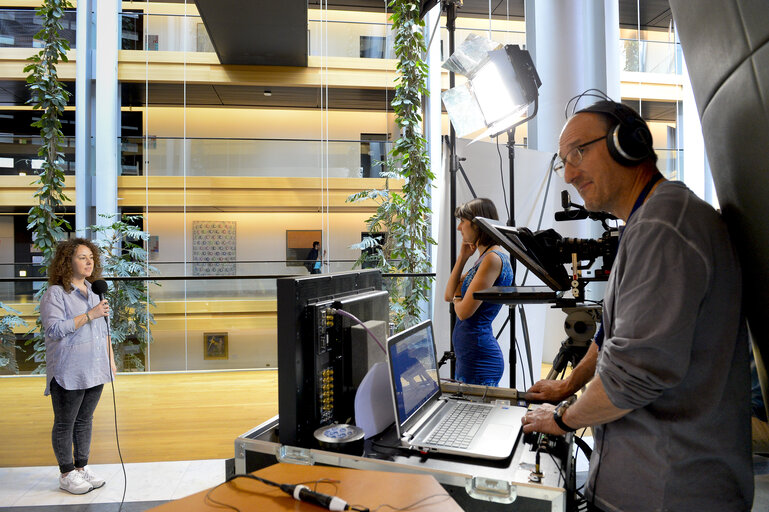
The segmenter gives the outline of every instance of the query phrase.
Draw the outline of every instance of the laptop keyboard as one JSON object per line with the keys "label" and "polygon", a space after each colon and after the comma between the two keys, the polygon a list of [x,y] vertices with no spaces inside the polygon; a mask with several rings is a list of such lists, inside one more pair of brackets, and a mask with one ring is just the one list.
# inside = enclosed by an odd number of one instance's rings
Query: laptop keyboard
{"label": "laptop keyboard", "polygon": [[456,448],[467,448],[470,444],[481,425],[491,410],[491,407],[475,404],[462,402],[456,404],[454,408],[450,411],[443,420],[426,439],[426,443],[438,446],[442,446]]}

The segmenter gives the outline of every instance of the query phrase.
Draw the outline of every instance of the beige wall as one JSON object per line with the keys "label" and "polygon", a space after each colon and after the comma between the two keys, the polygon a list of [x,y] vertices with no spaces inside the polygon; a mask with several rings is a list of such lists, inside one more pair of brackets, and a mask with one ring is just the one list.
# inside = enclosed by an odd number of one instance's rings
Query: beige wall
{"label": "beige wall", "polygon": [[150,107],[145,110],[146,134],[159,137],[178,137],[184,135],[189,137],[258,138],[287,139],[319,139],[323,138],[347,140],[358,140],[361,133],[397,133],[392,114],[386,116],[379,112],[361,112],[331,111],[326,113],[318,111],[286,109],[282,110],[223,108],[206,108]]}
{"label": "beige wall", "polygon": [[[161,287],[152,287],[151,295],[157,304],[156,315],[157,324],[151,329],[155,340],[150,347],[150,368],[154,371],[273,367],[277,365],[275,280],[237,279],[239,280],[173,281],[163,282]],[[192,260],[192,222],[197,221],[237,221],[237,260],[285,260],[285,230],[319,229],[326,233],[323,241],[330,258],[355,260],[360,252],[350,249],[350,245],[359,241],[361,231],[366,231],[365,220],[370,214],[362,212],[329,213],[327,226],[323,226],[321,213],[296,213],[244,212],[240,213],[194,212],[182,213],[152,212],[147,215],[146,229],[153,235],[159,236],[159,251],[157,259],[151,261],[161,269],[161,275],[184,275],[182,265],[167,265],[162,262]],[[228,332],[229,358],[225,360],[206,360],[203,356],[203,336],[204,332]],[[287,267],[281,263],[242,264],[238,271],[240,275],[275,274],[308,274],[304,267]],[[332,270],[345,270],[352,268],[352,262],[332,265]],[[188,274],[193,273],[188,265]]]}

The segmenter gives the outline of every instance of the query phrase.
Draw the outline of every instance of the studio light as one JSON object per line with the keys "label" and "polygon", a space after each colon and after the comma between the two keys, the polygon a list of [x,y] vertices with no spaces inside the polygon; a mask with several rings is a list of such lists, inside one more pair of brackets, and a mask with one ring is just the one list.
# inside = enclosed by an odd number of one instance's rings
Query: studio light
{"label": "studio light", "polygon": [[444,67],[466,75],[468,79],[466,83],[443,92],[442,98],[452,123],[458,135],[463,136],[484,129],[486,130],[477,138],[489,136],[494,137],[526,119],[529,105],[536,104],[541,82],[528,52],[517,45],[507,45],[502,47],[472,34],[447,61]]}

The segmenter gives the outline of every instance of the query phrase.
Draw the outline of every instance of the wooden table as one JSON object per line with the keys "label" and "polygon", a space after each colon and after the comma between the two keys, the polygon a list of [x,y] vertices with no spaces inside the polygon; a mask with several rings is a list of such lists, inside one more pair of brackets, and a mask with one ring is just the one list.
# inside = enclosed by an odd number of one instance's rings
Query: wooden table
{"label": "wooden table", "polygon": [[[337,484],[319,483],[315,489],[313,483],[305,483],[309,488],[325,494],[338,496],[349,504],[367,507],[372,510],[381,505],[388,504],[399,509],[433,495],[422,504],[411,509],[420,512],[459,512],[463,511],[431,475],[366,471],[346,468],[323,466],[308,466],[279,463],[255,472],[253,474],[278,483],[296,483],[327,479],[339,480]],[[275,511],[318,512],[326,509],[313,504],[296,501],[279,489],[254,480],[241,478],[216,488],[209,496],[215,500],[230,505],[242,511]],[[231,510],[216,506],[205,498],[208,490],[152,508],[153,511],[164,512],[216,511]]]}

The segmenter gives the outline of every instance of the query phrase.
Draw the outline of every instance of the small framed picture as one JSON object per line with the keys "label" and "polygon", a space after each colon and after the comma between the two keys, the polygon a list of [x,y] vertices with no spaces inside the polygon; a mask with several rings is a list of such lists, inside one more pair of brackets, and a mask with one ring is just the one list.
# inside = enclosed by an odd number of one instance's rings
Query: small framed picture
{"label": "small framed picture", "polygon": [[225,360],[228,359],[228,333],[224,332],[218,332],[214,333],[204,333],[204,359],[221,359]]}

